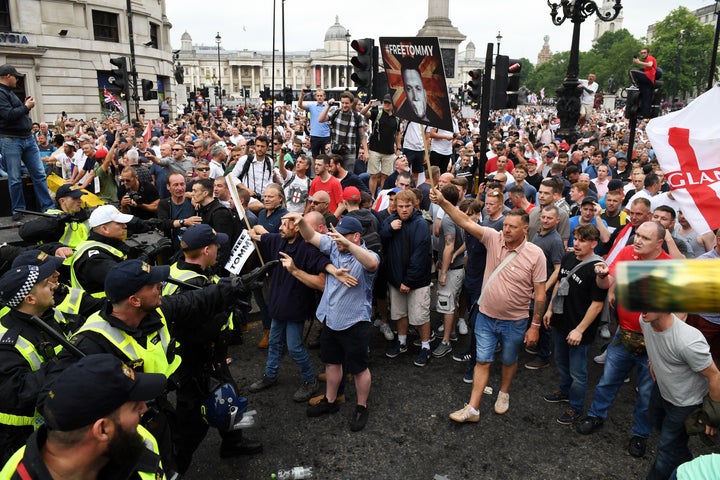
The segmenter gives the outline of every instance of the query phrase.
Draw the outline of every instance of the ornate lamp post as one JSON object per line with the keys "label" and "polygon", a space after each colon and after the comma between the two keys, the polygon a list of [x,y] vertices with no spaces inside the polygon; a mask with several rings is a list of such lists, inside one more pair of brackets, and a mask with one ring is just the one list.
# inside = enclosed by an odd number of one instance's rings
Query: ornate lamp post
{"label": "ornate lamp post", "polygon": [[596,2],[591,0],[560,0],[560,3],[552,3],[548,0],[547,3],[551,10],[551,17],[554,24],[559,26],[569,19],[573,24],[573,33],[569,60],[565,79],[562,86],[557,91],[558,97],[557,110],[561,123],[558,134],[570,144],[574,143],[578,135],[577,122],[580,115],[580,98],[581,92],[578,87],[579,63],[579,44],[581,23],[588,17],[595,14],[603,21],[611,21],[617,18],[622,8],[621,0],[616,0],[612,10],[605,13],[601,12]]}
{"label": "ornate lamp post", "polygon": [[496,37],[497,49],[496,55],[499,55],[500,53],[500,44],[503,37],[502,36],[500,31],[498,31],[498,33]]}
{"label": "ornate lamp post", "polygon": [[346,66],[345,75],[342,77],[346,79],[345,85],[346,89],[349,89],[349,81],[351,73],[349,67],[349,48],[351,36],[349,30],[346,30],[345,38],[346,40]]}
{"label": "ornate lamp post", "polygon": [[220,51],[220,45],[222,39],[218,31],[215,39],[217,46],[217,51],[218,73],[218,84],[217,82],[218,90],[219,104],[222,108],[222,97],[221,74]]}

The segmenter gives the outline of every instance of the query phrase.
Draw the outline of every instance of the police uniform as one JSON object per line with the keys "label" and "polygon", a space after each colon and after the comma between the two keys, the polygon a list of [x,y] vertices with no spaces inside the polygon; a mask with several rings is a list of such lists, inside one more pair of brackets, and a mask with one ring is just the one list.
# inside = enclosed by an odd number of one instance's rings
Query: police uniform
{"label": "police uniform", "polygon": [[[73,220],[66,222],[62,236],[57,241],[71,248],[75,249],[79,244],[87,239],[89,234],[87,223]],[[62,215],[66,213],[61,210],[56,209],[49,209],[44,213],[56,215]]]}

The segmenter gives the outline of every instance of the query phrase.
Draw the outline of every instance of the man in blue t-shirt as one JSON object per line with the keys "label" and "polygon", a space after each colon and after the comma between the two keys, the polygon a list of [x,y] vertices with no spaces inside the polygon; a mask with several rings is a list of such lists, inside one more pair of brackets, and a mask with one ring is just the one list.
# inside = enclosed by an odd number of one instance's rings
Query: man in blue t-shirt
{"label": "man in blue t-shirt", "polygon": [[309,90],[303,88],[298,101],[298,107],[309,112],[310,116],[310,127],[311,149],[312,157],[315,158],[319,155],[325,153],[325,146],[330,143],[330,130],[328,122],[319,122],[318,119],[323,111],[326,107],[325,100],[325,90],[318,88],[315,94],[316,103],[312,104],[304,104],[303,99]]}
{"label": "man in blue t-shirt", "polygon": [[[570,218],[570,230],[573,231],[577,226],[585,224],[591,224],[597,227],[600,232],[600,242],[608,242],[610,238],[610,233],[607,227],[607,223],[600,216],[602,211],[597,206],[596,199],[591,197],[585,197],[582,201],[580,207],[580,214]],[[568,241],[568,252],[573,248],[573,237],[571,235]]]}

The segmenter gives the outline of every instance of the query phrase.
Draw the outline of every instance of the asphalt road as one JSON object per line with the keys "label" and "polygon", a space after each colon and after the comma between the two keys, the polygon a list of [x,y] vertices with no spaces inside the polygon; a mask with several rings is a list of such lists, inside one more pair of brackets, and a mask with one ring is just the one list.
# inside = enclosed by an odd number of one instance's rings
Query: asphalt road
{"label": "asphalt road", "polygon": [[[521,367],[532,357],[522,351],[518,372],[510,391],[510,410],[503,416],[492,411],[501,379],[499,365],[492,366],[490,383],[495,394],[484,396],[480,409],[480,423],[459,425],[449,420],[448,415],[469,400],[470,386],[461,381],[465,365],[453,361],[450,355],[432,361],[424,368],[415,367],[412,362],[420,348],[410,346],[409,351],[392,360],[383,356],[387,344],[378,330],[374,329],[371,347],[372,388],[368,407],[370,414],[366,429],[355,433],[349,431],[348,421],[354,409],[354,386],[347,388],[348,401],[338,413],[320,418],[307,418],[306,405],[294,403],[291,397],[300,383],[299,370],[287,355],[283,359],[278,383],[268,390],[248,395],[251,407],[257,409],[261,418],[261,425],[246,434],[264,442],[264,454],[227,460],[219,458],[219,435],[212,429],[195,455],[193,466],[184,478],[191,480],[226,479],[270,479],[273,472],[298,466],[313,467],[314,479],[332,480],[389,479],[432,480],[436,475],[450,480],[477,479],[644,479],[652,461],[657,434],[650,437],[646,457],[638,460],[627,453],[635,395],[634,373],[622,388],[601,431],[589,436],[581,436],[570,427],[555,423],[565,404],[549,404],[541,396],[556,388],[557,376],[555,365],[534,372]],[[230,367],[243,392],[262,375],[266,354],[255,346],[261,334],[261,325],[256,322],[246,334],[245,344],[230,350],[237,357]],[[590,360],[590,377],[586,409],[603,368]],[[711,452],[696,439],[691,439],[691,446],[695,455]],[[318,372],[322,371],[318,350],[310,353]],[[599,353],[599,343],[590,352],[591,357]],[[460,345],[468,341],[467,337],[460,337]]]}

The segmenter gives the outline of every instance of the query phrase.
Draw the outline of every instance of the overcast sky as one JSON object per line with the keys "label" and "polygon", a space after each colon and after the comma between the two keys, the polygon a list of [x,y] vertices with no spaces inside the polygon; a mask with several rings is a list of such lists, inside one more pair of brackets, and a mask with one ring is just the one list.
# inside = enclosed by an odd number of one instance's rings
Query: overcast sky
{"label": "overcast sky", "polygon": [[[339,15],[339,22],[350,31],[352,38],[416,35],[427,17],[428,7],[426,0],[367,0],[355,1],[285,0],[285,46],[287,52],[308,50],[322,48],[325,33]],[[498,30],[503,34],[499,52],[515,58],[525,57],[535,63],[545,35],[550,36],[549,45],[553,52],[569,50],[573,27],[569,20],[559,27],[552,24],[546,0],[450,0],[449,15],[452,22],[467,38],[459,47],[462,52],[469,40],[476,44],[476,56],[484,58],[487,42],[495,43]],[[223,0],[166,0],[167,14],[172,25],[171,40],[173,49],[180,49],[180,36],[186,31],[191,35],[194,44],[215,45],[215,36],[219,32],[222,38],[222,49],[272,51],[272,17],[274,1],[277,9],[276,48],[282,49],[281,20],[282,0],[263,0],[230,2]],[[624,0],[622,13],[624,17],[623,25],[637,38],[645,36],[648,25],[660,20],[680,4],[692,10],[711,4],[712,0]],[[582,24],[580,49],[584,51],[590,49],[594,25],[594,16]]]}

